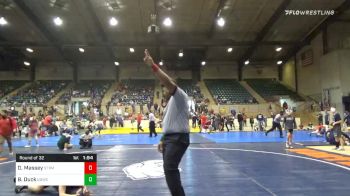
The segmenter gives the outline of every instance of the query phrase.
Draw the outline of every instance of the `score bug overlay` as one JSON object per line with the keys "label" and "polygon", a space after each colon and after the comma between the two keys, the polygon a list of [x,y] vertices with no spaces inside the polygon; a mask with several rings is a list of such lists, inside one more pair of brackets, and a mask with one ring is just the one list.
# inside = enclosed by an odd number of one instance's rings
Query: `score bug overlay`
{"label": "score bug overlay", "polygon": [[97,154],[16,154],[16,185],[19,186],[33,185],[52,186],[57,186],[61,185],[70,186],[93,186],[97,185]]}

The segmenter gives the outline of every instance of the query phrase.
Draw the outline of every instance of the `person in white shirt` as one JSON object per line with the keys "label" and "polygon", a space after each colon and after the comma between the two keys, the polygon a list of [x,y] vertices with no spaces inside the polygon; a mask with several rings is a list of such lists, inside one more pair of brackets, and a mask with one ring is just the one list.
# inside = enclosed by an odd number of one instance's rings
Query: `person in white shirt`
{"label": "person in white shirt", "polygon": [[266,137],[268,133],[275,130],[277,127],[278,129],[280,134],[280,138],[283,138],[282,128],[281,124],[280,124],[283,117],[284,113],[282,110],[280,113],[275,116],[273,120],[273,124],[272,128],[265,132]]}
{"label": "person in white shirt", "polygon": [[181,183],[180,173],[178,169],[179,164],[190,143],[189,134],[190,130],[189,125],[189,114],[188,97],[186,93],[174,83],[172,79],[155,64],[152,58],[146,48],[144,62],[152,68],[154,74],[160,81],[167,92],[164,96],[167,103],[164,110],[164,114],[162,123],[163,135],[158,145],[158,150],[163,156],[163,165],[166,181],[172,195],[175,196],[184,196],[185,193]]}
{"label": "person in white shirt", "polygon": [[93,135],[90,131],[86,131],[85,134],[81,135],[80,137],[79,146],[80,144],[80,149],[89,148],[93,147],[92,146],[92,143]]}
{"label": "person in white shirt", "polygon": [[153,113],[152,114],[152,110],[149,115],[149,125],[150,135],[149,135],[151,138],[154,133],[155,137],[157,137],[156,129],[156,125],[155,123],[156,119]]}

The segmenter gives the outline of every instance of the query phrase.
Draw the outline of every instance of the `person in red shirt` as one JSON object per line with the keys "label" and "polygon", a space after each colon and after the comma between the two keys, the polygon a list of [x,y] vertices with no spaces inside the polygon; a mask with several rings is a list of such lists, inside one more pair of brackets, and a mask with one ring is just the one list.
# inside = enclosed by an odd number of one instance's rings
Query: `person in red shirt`
{"label": "person in red shirt", "polygon": [[140,112],[137,117],[137,131],[140,132],[140,129],[143,133],[144,131],[141,126],[142,116],[142,115]]}
{"label": "person in red shirt", "polygon": [[43,123],[43,125],[48,126],[50,126],[52,122],[52,117],[49,115],[48,115],[44,118]]}
{"label": "person in red shirt", "polygon": [[201,120],[201,127],[200,134],[202,131],[206,132],[205,129],[206,131],[206,127],[207,117],[203,111],[202,114],[200,118]]}
{"label": "person in red shirt", "polygon": [[42,126],[41,126],[45,132],[46,130],[50,136],[54,134],[57,136],[57,131],[54,130],[53,121],[52,116],[51,115],[47,115],[42,121]]}
{"label": "person in red shirt", "polygon": [[9,154],[12,155],[13,155],[13,151],[11,137],[12,137],[14,126],[13,128],[14,123],[12,118],[8,117],[8,112],[6,111],[2,111],[0,114],[0,154],[2,153],[3,149],[3,145],[6,139],[9,149]]}

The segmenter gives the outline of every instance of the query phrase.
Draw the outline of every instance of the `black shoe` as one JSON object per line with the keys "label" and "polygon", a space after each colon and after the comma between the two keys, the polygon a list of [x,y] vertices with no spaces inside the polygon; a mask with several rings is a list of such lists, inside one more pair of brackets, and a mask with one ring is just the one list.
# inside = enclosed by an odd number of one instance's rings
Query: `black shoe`
{"label": "black shoe", "polygon": [[28,186],[16,186],[15,188],[15,192],[16,194],[20,193],[24,190],[28,188]]}
{"label": "black shoe", "polygon": [[280,136],[280,138],[283,138],[283,136]]}

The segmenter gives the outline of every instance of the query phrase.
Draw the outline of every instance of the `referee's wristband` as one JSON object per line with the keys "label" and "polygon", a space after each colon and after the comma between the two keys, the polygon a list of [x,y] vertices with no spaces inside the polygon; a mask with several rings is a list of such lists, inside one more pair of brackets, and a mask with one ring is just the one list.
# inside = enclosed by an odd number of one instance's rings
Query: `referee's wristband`
{"label": "referee's wristband", "polygon": [[158,65],[156,64],[152,64],[151,69],[152,67],[153,72],[157,72],[159,69]]}

